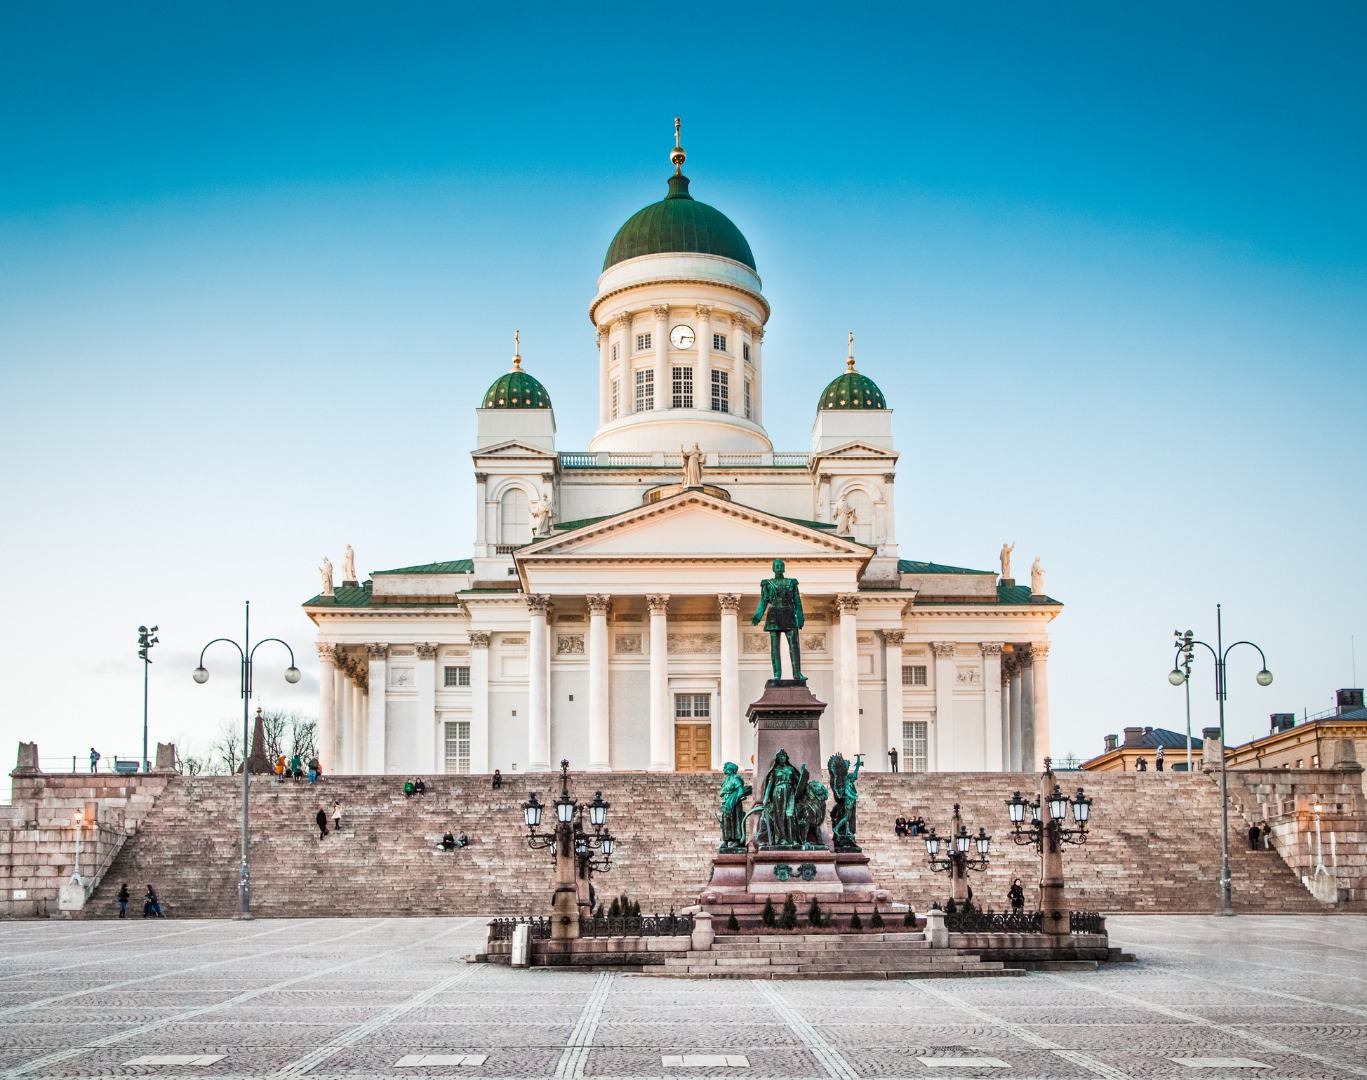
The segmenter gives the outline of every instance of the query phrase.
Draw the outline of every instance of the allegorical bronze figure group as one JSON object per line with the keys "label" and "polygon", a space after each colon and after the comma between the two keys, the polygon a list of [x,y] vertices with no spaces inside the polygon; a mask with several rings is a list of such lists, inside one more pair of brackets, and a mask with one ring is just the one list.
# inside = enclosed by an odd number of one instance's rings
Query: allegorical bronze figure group
{"label": "allegorical bronze figure group", "polygon": [[860,852],[855,842],[857,790],[856,784],[863,757],[857,754],[853,769],[841,753],[830,756],[827,765],[830,787],[810,777],[807,765],[793,766],[786,749],[777,750],[763,782],[759,801],[747,811],[744,804],[754,790],[740,778],[737,764],[726,762],[720,793],[720,822],[723,833],[719,853],[743,853],[747,847],[747,827],[750,817],[758,818],[753,837],[760,849],[826,850],[819,831],[827,812],[827,796],[834,792],[835,800],[831,813],[831,843],[836,851]]}

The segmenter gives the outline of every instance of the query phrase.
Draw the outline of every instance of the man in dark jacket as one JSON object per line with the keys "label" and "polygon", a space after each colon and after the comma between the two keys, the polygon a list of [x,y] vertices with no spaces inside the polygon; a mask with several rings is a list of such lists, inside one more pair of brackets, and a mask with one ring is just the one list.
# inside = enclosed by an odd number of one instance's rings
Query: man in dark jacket
{"label": "man in dark jacket", "polygon": [[315,819],[320,831],[319,841],[328,835],[327,823],[328,821],[327,814],[323,807],[319,806]]}
{"label": "man in dark jacket", "polygon": [[130,898],[130,894],[127,883],[123,883],[120,888],[117,897],[120,909],[119,919],[126,918],[127,905]]}

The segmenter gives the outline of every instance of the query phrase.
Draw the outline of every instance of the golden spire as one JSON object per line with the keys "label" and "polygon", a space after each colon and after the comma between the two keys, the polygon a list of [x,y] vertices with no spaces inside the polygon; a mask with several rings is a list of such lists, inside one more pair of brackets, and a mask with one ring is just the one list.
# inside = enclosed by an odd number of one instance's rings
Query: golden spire
{"label": "golden spire", "polygon": [[852,331],[848,335],[849,346],[848,344],[847,369],[847,373],[853,373],[855,370],[855,360],[853,352],[853,341],[854,335]]}
{"label": "golden spire", "polygon": [[675,165],[676,169],[676,175],[681,175],[681,168],[686,159],[686,154],[680,143],[681,127],[681,121],[680,117],[676,116],[675,121],[675,126],[676,144],[670,155],[671,163]]}
{"label": "golden spire", "polygon": [[513,371],[520,371],[522,359],[520,355],[520,330],[515,330],[515,354],[513,358]]}

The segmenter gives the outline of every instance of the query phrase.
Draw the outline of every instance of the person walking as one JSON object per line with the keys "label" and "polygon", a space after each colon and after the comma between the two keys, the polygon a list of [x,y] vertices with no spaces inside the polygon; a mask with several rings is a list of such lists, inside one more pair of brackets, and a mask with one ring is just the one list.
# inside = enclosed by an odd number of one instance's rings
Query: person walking
{"label": "person walking", "polygon": [[1156,771],[1164,771],[1164,748],[1160,746],[1156,749],[1155,756],[1155,763]]}
{"label": "person walking", "polygon": [[891,747],[887,753],[891,763],[891,773],[899,773],[899,755],[896,747]]}
{"label": "person walking", "polygon": [[146,886],[143,918],[151,917],[164,918],[164,913],[156,892],[150,883]]}
{"label": "person walking", "polygon": [[298,753],[291,758],[290,767],[290,773],[293,779],[298,780],[303,779],[303,766],[301,757]]}
{"label": "person walking", "polygon": [[332,807],[332,815],[334,827],[334,831],[340,831],[342,809],[339,801],[334,800]]}
{"label": "person walking", "polygon": [[1272,850],[1271,835],[1272,831],[1269,824],[1264,820],[1261,826],[1261,838],[1264,850]]}
{"label": "person walking", "polygon": [[121,885],[117,895],[120,910],[119,919],[126,919],[127,906],[130,899],[130,893],[126,882]]}
{"label": "person walking", "polygon": [[1256,822],[1249,827],[1248,833],[1249,845],[1251,850],[1258,850],[1261,840],[1261,828]]}
{"label": "person walking", "polygon": [[315,783],[317,779],[321,776],[321,766],[319,760],[316,755],[310,758],[308,765],[309,776],[308,777],[310,783]]}
{"label": "person walking", "polygon": [[321,805],[318,808],[315,818],[317,824],[320,831],[319,839],[320,841],[328,835],[327,821],[328,823],[327,813]]}
{"label": "person walking", "polygon": [[97,772],[98,763],[101,757],[97,750],[92,746],[90,749],[90,772],[93,774]]}
{"label": "person walking", "polygon": [[1013,912],[1023,911],[1025,900],[1023,887],[1020,878],[1015,878],[1008,890],[1007,896]]}
{"label": "person walking", "polygon": [[277,782],[283,783],[286,766],[286,759],[283,753],[278,755],[275,767]]}

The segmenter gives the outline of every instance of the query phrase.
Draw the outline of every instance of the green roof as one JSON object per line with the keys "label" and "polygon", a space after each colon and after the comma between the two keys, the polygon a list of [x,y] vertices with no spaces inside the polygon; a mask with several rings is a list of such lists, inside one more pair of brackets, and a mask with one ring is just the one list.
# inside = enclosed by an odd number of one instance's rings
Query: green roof
{"label": "green roof", "polygon": [[548,393],[539,381],[516,366],[512,371],[500,376],[490,387],[485,396],[482,407],[488,409],[551,409],[551,402]]}
{"label": "green roof", "polygon": [[870,379],[852,368],[831,381],[822,393],[819,410],[874,410],[887,408],[885,397],[877,385]]}
{"label": "green roof", "polygon": [[675,252],[708,254],[730,259],[756,270],[756,264],[748,242],[737,227],[723,213],[708,205],[694,200],[688,192],[689,179],[679,174],[669,178],[669,190],[665,199],[639,210],[620,228],[610,245],[603,264],[603,269],[642,255]]}
{"label": "green roof", "polygon": [[[562,531],[566,532],[576,530],[619,515],[614,514],[587,518],[564,522],[554,524],[553,528],[557,531]],[[620,513],[626,513],[631,511],[623,511]]]}
{"label": "green roof", "polygon": [[898,573],[943,574],[989,574],[994,572],[953,566],[928,561],[898,560]]}
{"label": "green roof", "polygon": [[[999,585],[997,589],[999,603],[1022,604],[1031,604],[1031,592],[1029,586],[1003,586]],[[1061,605],[1062,602],[1046,595],[1041,602],[1050,604]]]}
{"label": "green roof", "polygon": [[388,574],[464,574],[473,572],[473,560],[469,559],[456,560],[435,562],[400,568],[372,572],[372,576],[376,576]]}

